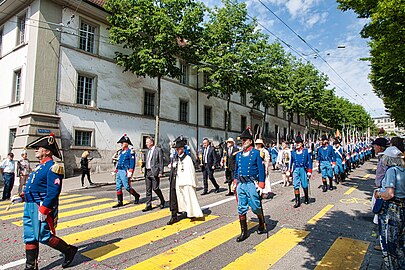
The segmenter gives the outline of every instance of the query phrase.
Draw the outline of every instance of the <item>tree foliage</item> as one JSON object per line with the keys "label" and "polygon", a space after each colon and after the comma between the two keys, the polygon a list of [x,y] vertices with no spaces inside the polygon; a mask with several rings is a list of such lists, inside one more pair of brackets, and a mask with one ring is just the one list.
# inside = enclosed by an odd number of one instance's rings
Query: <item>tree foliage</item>
{"label": "tree foliage", "polygon": [[366,18],[370,20],[364,27],[361,33],[362,37],[372,39],[369,43],[370,47],[371,60],[371,71],[370,78],[375,92],[384,102],[385,106],[398,124],[405,124],[405,117],[403,105],[405,102],[405,25],[405,2],[402,0],[387,0],[383,1],[373,0],[337,0],[340,9],[346,11],[350,9],[357,13],[360,18]]}

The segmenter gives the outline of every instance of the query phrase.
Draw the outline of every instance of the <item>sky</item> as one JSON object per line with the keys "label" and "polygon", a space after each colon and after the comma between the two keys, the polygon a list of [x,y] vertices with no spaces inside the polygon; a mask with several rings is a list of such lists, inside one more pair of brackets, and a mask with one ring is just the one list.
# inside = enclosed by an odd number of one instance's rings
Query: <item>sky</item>
{"label": "sky", "polygon": [[[270,42],[278,41],[274,35],[300,53],[301,56],[283,44],[287,52],[291,52],[295,56],[311,62],[320,71],[329,76],[329,88],[335,88],[335,94],[346,98],[352,102],[362,105],[368,111],[372,117],[384,115],[385,110],[383,101],[375,95],[369,82],[370,62],[359,60],[369,56],[368,40],[361,38],[360,31],[367,22],[365,19],[359,19],[355,13],[351,11],[344,12],[338,9],[338,3],[333,0],[238,0],[239,3],[244,2],[247,6],[249,15],[256,18],[263,33],[270,35]],[[210,7],[221,6],[221,0],[205,0],[204,3]],[[289,26],[295,33],[290,30],[285,24]],[[272,12],[280,18],[279,20]],[[302,41],[298,36],[307,42]]]}

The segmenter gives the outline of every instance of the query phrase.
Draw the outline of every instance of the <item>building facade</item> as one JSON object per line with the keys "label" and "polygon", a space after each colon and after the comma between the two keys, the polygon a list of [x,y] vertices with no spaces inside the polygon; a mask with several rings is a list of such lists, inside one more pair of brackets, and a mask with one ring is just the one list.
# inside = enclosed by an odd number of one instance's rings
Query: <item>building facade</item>
{"label": "building facade", "polygon": [[374,123],[378,128],[382,128],[386,131],[388,135],[393,134],[397,135],[398,136],[405,136],[405,128],[397,126],[394,120],[393,121],[389,115],[384,115],[386,116],[381,116],[375,117],[373,118],[374,122]]}
{"label": "building facade", "polygon": [[[156,97],[157,79],[139,77],[130,72],[126,72],[114,62],[115,51],[123,49],[119,46],[110,44],[108,38],[107,14],[101,7],[103,1],[92,0],[86,1],[38,0],[26,1],[2,0],[0,4],[0,116],[3,120],[1,131],[0,155],[3,159],[10,150],[18,156],[25,145],[40,136],[54,132],[62,149],[67,176],[73,175],[78,168],[81,154],[84,150],[91,151],[94,158],[92,170],[98,172],[112,169],[111,158],[119,146],[116,142],[125,133],[130,137],[137,151],[144,149],[146,136],[153,135],[155,130]],[[203,137],[209,138],[217,145],[225,140],[225,116],[226,100],[214,97],[208,98],[201,90],[204,84],[204,74],[198,74],[192,66],[179,62],[183,74],[179,79],[167,78],[162,79],[160,136],[159,142],[166,151],[169,147],[169,142],[181,134],[187,137],[192,150],[195,154]],[[288,117],[281,106],[268,109],[266,115],[261,107],[252,108],[249,96],[237,94],[231,97],[230,111],[231,119],[229,136],[235,137],[248,125],[257,130],[260,126],[262,136],[268,141],[306,133],[304,116],[295,113],[290,120],[291,134],[288,133],[289,122]],[[29,159],[34,160],[33,153],[29,153]]]}

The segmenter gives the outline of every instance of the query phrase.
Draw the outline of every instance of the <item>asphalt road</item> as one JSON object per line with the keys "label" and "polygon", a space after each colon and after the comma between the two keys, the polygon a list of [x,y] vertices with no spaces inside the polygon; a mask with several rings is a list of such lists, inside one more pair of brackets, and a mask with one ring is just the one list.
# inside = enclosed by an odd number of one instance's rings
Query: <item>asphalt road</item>
{"label": "asphalt road", "polygon": [[[223,182],[223,172],[216,173],[216,177],[221,186],[221,192],[201,196],[202,189],[198,187],[198,198],[206,216],[204,221],[193,221],[186,219],[172,226],[165,225],[170,217],[168,208],[162,210],[158,209],[145,213],[141,211],[145,205],[134,206],[131,202],[117,210],[110,208],[115,201],[115,186],[108,185],[95,188],[64,192],[61,198],[61,207],[57,235],[78,246],[79,250],[71,269],[145,269],[269,269],[349,269],[381,269],[381,253],[374,251],[376,226],[372,224],[373,215],[370,210],[370,198],[372,194],[376,161],[370,161],[352,173],[347,181],[338,185],[333,191],[322,192],[320,175],[316,172],[310,182],[310,204],[293,209],[294,196],[292,187],[284,187],[279,183],[281,176],[279,172],[272,172],[272,190],[276,195],[271,199],[263,200],[263,204],[268,233],[259,235],[254,232],[257,226],[252,228],[248,239],[238,244],[235,239],[240,233],[235,197],[226,197],[226,186]],[[18,204],[5,211],[7,205],[3,203],[0,206],[0,217],[2,224],[0,235],[1,242],[0,269],[22,269],[25,256],[21,223],[22,204]],[[40,269],[58,269],[63,259],[60,253],[41,244],[40,249]],[[145,187],[142,181],[132,183],[135,189],[144,196]],[[168,182],[166,177],[161,184],[164,195],[168,200]],[[249,212],[248,217],[254,226],[258,224],[255,215]],[[124,193],[124,200],[132,200],[128,193]],[[155,199],[154,204],[160,203]]]}

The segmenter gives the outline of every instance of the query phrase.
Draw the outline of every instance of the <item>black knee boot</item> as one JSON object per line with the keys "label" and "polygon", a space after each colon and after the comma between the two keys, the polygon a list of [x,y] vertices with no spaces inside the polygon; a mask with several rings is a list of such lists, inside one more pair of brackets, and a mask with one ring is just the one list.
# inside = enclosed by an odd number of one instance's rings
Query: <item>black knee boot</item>
{"label": "black knee boot", "polygon": [[134,204],[139,204],[140,194],[138,194],[132,187],[129,192],[130,192],[130,194],[134,196]]}
{"label": "black knee boot", "polygon": [[309,203],[308,188],[304,188],[303,191],[304,189],[304,194],[305,198],[304,196],[304,202],[305,204],[309,204]]}
{"label": "black knee boot", "polygon": [[26,261],[25,270],[38,270],[38,258],[39,248],[38,243],[34,243],[36,244],[26,244]]}
{"label": "black knee boot", "polygon": [[329,178],[329,190],[333,190],[333,178]]}
{"label": "black knee boot", "polygon": [[323,178],[322,181],[323,184],[322,191],[325,192],[327,191],[327,184],[326,179]]}
{"label": "black knee boot", "polygon": [[65,241],[55,236],[52,236],[48,243],[49,246],[63,253],[64,255],[64,260],[61,267],[65,268],[69,266],[72,262],[78,250],[78,248],[77,247],[72,245],[68,245]]}
{"label": "black knee boot", "polygon": [[247,226],[246,215],[239,215],[239,219],[241,228],[241,232],[240,236],[238,236],[236,240],[237,242],[241,242],[248,238],[248,233]]}
{"label": "black knee boot", "polygon": [[259,221],[259,225],[257,231],[258,234],[262,234],[266,232],[266,226],[264,217],[262,213],[261,213],[257,215]]}
{"label": "black knee boot", "polygon": [[117,193],[117,204],[111,207],[113,208],[117,208],[123,206],[123,194],[121,193]]}
{"label": "black knee boot", "polygon": [[300,193],[299,189],[295,189],[297,190],[294,190],[295,198],[295,203],[294,208],[296,208],[300,207],[301,203],[300,198]]}
{"label": "black knee boot", "polygon": [[340,176],[339,174],[335,174],[335,180],[336,184],[339,184],[339,180]]}

